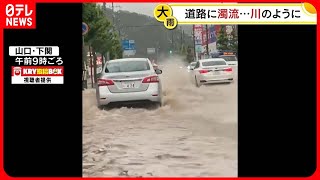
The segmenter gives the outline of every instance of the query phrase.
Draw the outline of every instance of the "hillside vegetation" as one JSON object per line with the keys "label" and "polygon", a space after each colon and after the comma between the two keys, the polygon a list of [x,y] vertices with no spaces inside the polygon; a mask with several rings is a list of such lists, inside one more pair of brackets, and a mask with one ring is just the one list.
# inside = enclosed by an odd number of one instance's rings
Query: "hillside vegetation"
{"label": "hillside vegetation", "polygon": [[[144,15],[126,11],[118,11],[114,13],[115,15],[113,18],[112,14],[112,10],[108,8],[104,8],[106,11],[106,15],[110,22],[114,22],[117,31],[120,32],[120,38],[125,39],[135,40],[136,52],[136,57],[140,57],[153,56],[147,54],[147,48],[159,48],[159,54],[165,55],[169,55],[170,50],[175,54],[186,55],[188,46],[193,49],[192,42],[192,38],[189,32],[184,32],[185,26],[184,28],[178,27],[174,30],[167,30],[163,25],[163,23],[159,22],[154,18],[149,16]],[[171,42],[173,38],[173,43]]]}

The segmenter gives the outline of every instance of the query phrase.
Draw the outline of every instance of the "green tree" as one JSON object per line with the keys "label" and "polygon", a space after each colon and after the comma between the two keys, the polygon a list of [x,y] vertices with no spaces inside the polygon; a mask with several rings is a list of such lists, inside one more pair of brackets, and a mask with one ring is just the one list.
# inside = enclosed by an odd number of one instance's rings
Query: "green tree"
{"label": "green tree", "polygon": [[225,30],[225,26],[221,26],[221,28],[219,32],[218,31],[217,45],[217,49],[220,50],[228,50],[228,39],[227,34]]}
{"label": "green tree", "polygon": [[[178,49],[172,49],[171,45],[172,33],[174,31],[179,31],[178,27],[174,30],[169,30],[164,27],[163,24],[159,23],[155,18],[148,16],[127,11],[120,10],[116,12],[115,20],[118,27],[117,30],[119,30],[120,28],[121,36],[127,39],[135,40],[136,48],[136,55],[133,57],[148,57],[149,55],[146,50],[148,48],[152,48],[161,47],[158,51],[158,59],[163,54],[170,55],[170,50],[172,50],[172,53],[179,53],[180,49],[179,47],[181,43],[181,31],[174,36],[174,42],[178,44],[173,45]],[[192,45],[193,42],[191,34],[189,33],[182,34],[183,38],[183,44],[188,45]],[[111,9],[107,7],[107,17],[111,20],[114,14]],[[191,31],[193,26],[188,25],[190,30]],[[162,58],[158,60],[162,61]]]}
{"label": "green tree", "polygon": [[[106,15],[106,8],[93,3],[87,3],[83,4],[83,21],[88,24],[89,28],[89,31],[84,40],[86,44],[90,45],[95,52],[99,52],[105,55],[105,53],[109,51],[111,57],[117,57],[115,56],[121,57],[122,53],[121,48],[119,51],[118,47],[121,46],[119,38],[112,30],[113,30],[112,24],[111,23],[108,19]],[[118,49],[115,52],[114,49]]]}
{"label": "green tree", "polygon": [[222,26],[219,32],[217,42],[217,49],[220,50],[229,50],[237,52],[238,48],[238,36],[236,31],[234,29],[231,33],[231,38],[230,40],[225,30],[225,26]]}
{"label": "green tree", "polygon": [[235,52],[239,51],[238,50],[238,36],[236,31],[234,30],[231,32],[232,38],[229,42],[229,49]]}
{"label": "green tree", "polygon": [[113,45],[111,49],[110,56],[111,59],[122,58],[123,52],[121,44],[117,34],[114,34],[115,39],[114,37],[111,41],[111,42]]}
{"label": "green tree", "polygon": [[194,59],[191,48],[189,46],[187,50],[187,55],[186,59],[187,63],[190,63],[194,61]]}
{"label": "green tree", "polygon": [[180,53],[182,55],[186,55],[187,53],[187,49],[185,45],[183,44],[181,44]]}
{"label": "green tree", "polygon": [[[90,46],[93,54],[93,60],[96,60],[96,51],[104,55],[109,51],[111,57],[117,57],[117,56],[121,57],[122,52],[119,49],[120,45],[120,41],[118,37],[113,33],[113,29],[112,25],[108,19],[106,15],[106,8],[93,3],[84,3],[83,6],[83,21],[88,24],[89,28],[88,32],[84,38],[84,43]],[[96,65],[96,61],[93,62],[94,68],[94,82],[96,82],[97,78]]]}

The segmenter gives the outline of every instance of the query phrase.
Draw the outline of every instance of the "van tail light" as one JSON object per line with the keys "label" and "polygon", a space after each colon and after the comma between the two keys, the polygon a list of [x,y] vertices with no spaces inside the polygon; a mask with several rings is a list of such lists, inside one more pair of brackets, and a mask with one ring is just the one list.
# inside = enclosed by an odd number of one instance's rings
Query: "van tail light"
{"label": "van tail light", "polygon": [[230,67],[223,70],[226,72],[232,72],[232,68]]}
{"label": "van tail light", "polygon": [[105,86],[114,85],[114,84],[113,80],[107,79],[98,79],[98,86]]}
{"label": "van tail light", "polygon": [[157,76],[151,76],[144,78],[142,82],[143,83],[158,83],[159,81],[159,77]]}
{"label": "van tail light", "polygon": [[200,75],[201,74],[208,73],[208,70],[199,70]]}

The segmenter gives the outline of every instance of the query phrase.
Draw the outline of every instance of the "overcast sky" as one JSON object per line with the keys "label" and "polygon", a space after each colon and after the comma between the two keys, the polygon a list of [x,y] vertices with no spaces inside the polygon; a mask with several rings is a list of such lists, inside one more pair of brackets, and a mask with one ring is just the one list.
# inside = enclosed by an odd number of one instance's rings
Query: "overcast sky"
{"label": "overcast sky", "polygon": [[[158,3],[114,3],[115,10],[119,10],[119,6],[121,7],[120,10],[126,10],[131,12],[135,12],[141,14],[147,15],[149,16],[153,16],[153,11],[157,4],[160,4]],[[107,3],[107,6],[111,8],[111,3]]]}

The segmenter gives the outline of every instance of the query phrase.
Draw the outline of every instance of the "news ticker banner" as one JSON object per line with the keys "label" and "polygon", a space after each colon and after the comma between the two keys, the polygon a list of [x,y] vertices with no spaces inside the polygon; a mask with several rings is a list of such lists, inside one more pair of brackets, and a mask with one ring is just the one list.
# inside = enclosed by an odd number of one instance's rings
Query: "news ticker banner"
{"label": "news ticker banner", "polygon": [[64,72],[63,61],[61,56],[59,56],[59,46],[9,46],[9,56],[14,58],[14,62],[12,67],[11,82],[13,84],[64,84]]}
{"label": "news ticker banner", "polygon": [[289,24],[299,25],[304,24],[317,24],[317,15],[315,7],[308,3],[242,3],[212,3],[208,4],[192,3],[188,4],[184,3],[176,3],[172,4],[160,4],[155,7],[154,12],[154,17],[168,29],[174,29],[179,24],[185,25],[196,24],[223,24],[227,25],[238,24]]}

